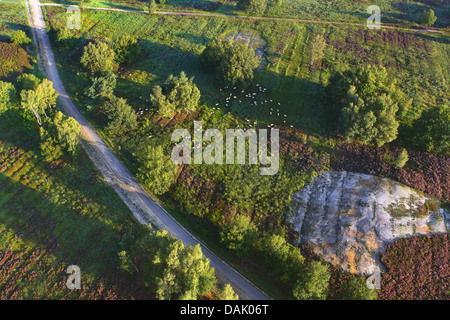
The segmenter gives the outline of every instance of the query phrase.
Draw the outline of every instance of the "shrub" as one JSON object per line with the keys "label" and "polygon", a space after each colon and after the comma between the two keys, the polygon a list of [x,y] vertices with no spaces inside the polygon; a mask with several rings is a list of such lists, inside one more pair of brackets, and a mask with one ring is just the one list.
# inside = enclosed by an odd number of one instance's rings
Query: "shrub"
{"label": "shrub", "polygon": [[81,58],[81,62],[85,68],[89,69],[93,74],[99,73],[104,74],[110,72],[116,68],[116,64],[115,59],[116,58],[114,50],[109,47],[107,43],[99,42],[97,43],[90,43],[86,46],[84,48],[83,54]]}
{"label": "shrub", "polygon": [[26,33],[24,31],[20,30],[15,30],[17,31],[14,31],[11,37],[11,41],[15,44],[17,45],[28,44],[31,42],[31,39],[27,37]]}
{"label": "shrub", "polygon": [[407,162],[409,158],[408,157],[408,152],[404,149],[402,149],[402,150],[396,159],[393,164],[398,167],[401,168],[403,168]]}

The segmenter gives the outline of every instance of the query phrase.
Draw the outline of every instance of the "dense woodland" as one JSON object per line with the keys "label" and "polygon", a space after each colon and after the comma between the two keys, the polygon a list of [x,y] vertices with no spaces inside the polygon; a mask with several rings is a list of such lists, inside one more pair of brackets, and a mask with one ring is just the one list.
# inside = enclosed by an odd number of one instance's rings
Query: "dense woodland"
{"label": "dense woodland", "polygon": [[[448,235],[402,240],[391,244],[382,260],[389,269],[383,274],[381,291],[368,290],[363,277],[347,274],[312,255],[307,248],[294,246],[297,236],[285,218],[289,215],[291,195],[310,182],[315,175],[328,170],[361,172],[391,178],[450,203],[450,177],[449,38],[444,34],[426,34],[403,30],[370,30],[360,27],[303,24],[284,21],[263,21],[228,18],[165,16],[83,10],[81,30],[68,30],[64,23],[67,15],[62,7],[43,7],[48,30],[65,85],[78,107],[147,190],[166,204],[171,213],[189,229],[205,240],[275,298],[292,299],[449,299]],[[37,277],[20,281],[14,286],[7,280],[0,284],[4,298],[43,297],[42,288],[58,283],[50,297],[88,298],[227,299],[237,298],[230,287],[218,285],[213,271],[197,247],[187,247],[164,232],[137,225],[124,205],[109,205],[105,198],[121,202],[100,178],[78,143],[80,126],[58,110],[56,94],[51,83],[40,74],[31,52],[30,33],[23,18],[21,30],[2,30],[0,78],[0,193],[0,258],[10,267],[3,270],[5,277],[20,278],[25,271],[11,272],[30,256],[35,272],[48,272],[52,275],[45,281]],[[258,165],[176,165],[170,160],[171,132],[182,127],[192,132],[194,120],[202,121],[203,129],[252,128],[278,128],[280,132],[280,171],[274,176],[261,176]],[[86,239],[78,244],[78,254],[92,274],[87,286],[91,290],[79,295],[63,291],[64,268],[73,257],[67,246],[79,240],[78,236],[57,230],[57,213],[65,209],[51,210],[52,206],[74,208],[67,214],[88,234],[94,229],[95,239],[105,239],[98,249],[86,250]],[[199,11],[244,12],[251,15],[282,16],[295,2],[250,0],[236,3],[229,10],[220,5],[212,11],[214,1],[197,1]],[[446,26],[442,6],[421,2],[406,18],[393,11],[391,24]],[[23,217],[17,217],[17,195],[39,193],[39,202],[23,201]],[[149,2],[151,12],[164,8],[185,8],[178,1]],[[113,274],[120,274],[119,281],[111,283],[109,278],[99,276],[108,263],[114,264]],[[85,179],[92,184],[78,204],[77,179]],[[24,221],[37,218],[36,231],[29,235]],[[143,1],[122,0],[121,6],[135,8],[143,5]],[[41,219],[46,219],[55,229],[40,231]],[[42,185],[31,187],[31,172],[39,176]],[[349,18],[335,11],[328,19],[339,21]],[[15,131],[34,139],[16,138],[9,128],[13,122]],[[1,4],[6,9],[19,11],[20,5]],[[48,264],[37,263],[39,253],[46,257]],[[66,196],[60,195],[60,184],[71,192]],[[274,276],[270,282],[262,279],[267,272]],[[24,158],[32,158],[23,173]],[[127,281],[134,281],[133,290],[124,285]],[[80,5],[97,5],[92,0]],[[104,232],[99,223],[109,226]],[[256,54],[263,47],[263,56]]]}

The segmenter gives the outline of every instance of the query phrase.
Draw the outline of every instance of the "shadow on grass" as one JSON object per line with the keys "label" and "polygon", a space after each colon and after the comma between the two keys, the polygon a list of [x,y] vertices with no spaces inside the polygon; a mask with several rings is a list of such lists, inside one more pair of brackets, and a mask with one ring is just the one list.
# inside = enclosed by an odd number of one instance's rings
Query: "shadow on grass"
{"label": "shadow on grass", "polygon": [[[7,160],[2,164],[7,167],[0,175],[0,198],[4,200],[0,209],[0,223],[10,228],[26,242],[30,242],[35,246],[41,246],[55,258],[53,266],[61,263],[65,265],[74,264],[80,266],[82,273],[106,281],[118,296],[128,297],[145,298],[143,284],[138,282],[136,278],[120,272],[116,269],[117,263],[117,252],[125,249],[120,244],[123,235],[137,236],[136,222],[125,206],[110,187],[99,181],[97,177],[92,175],[94,168],[85,155],[73,162],[47,163],[34,157],[39,151],[38,140],[31,130],[21,130],[18,124],[10,127],[10,131],[5,131],[6,127],[3,122],[4,112],[0,124],[0,139],[6,146],[25,151],[31,158],[22,160],[23,163],[12,162],[15,158]],[[46,287],[52,288],[56,283],[47,283]],[[45,271],[36,266],[35,272]],[[10,171],[10,166],[19,166]],[[65,273],[62,277],[67,278]]]}

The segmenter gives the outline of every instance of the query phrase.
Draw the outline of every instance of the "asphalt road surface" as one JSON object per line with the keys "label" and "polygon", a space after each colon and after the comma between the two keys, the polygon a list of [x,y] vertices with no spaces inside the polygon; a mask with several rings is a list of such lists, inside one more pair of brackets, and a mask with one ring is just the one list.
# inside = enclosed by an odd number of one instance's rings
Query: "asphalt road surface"
{"label": "asphalt road surface", "polygon": [[257,288],[235,270],[209,250],[205,245],[186,230],[171,217],[141,186],[114,154],[76,107],[67,93],[59,76],[49,39],[45,30],[45,22],[42,15],[40,4],[38,0],[27,0],[31,9],[30,23],[33,35],[38,53],[38,58],[45,66],[44,73],[53,84],[55,89],[59,94],[59,105],[68,116],[72,117],[81,124],[82,144],[87,153],[108,182],[127,205],[139,222],[147,224],[150,222],[160,229],[164,229],[182,241],[186,245],[195,245],[200,242],[203,254],[210,260],[211,266],[215,268],[217,277],[225,283],[230,283],[241,299],[252,300],[266,300],[271,298]]}

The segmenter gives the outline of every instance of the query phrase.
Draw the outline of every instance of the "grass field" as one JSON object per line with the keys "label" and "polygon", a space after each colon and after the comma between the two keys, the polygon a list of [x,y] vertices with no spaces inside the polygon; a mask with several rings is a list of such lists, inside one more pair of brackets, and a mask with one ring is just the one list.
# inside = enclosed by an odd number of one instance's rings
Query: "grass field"
{"label": "grass field", "polygon": [[[264,53],[268,63],[267,67],[257,72],[255,82],[266,89],[263,99],[274,102],[261,105],[255,112],[237,114],[241,117],[250,117],[257,121],[299,126],[304,129],[320,132],[325,125],[320,117],[327,111],[321,108],[321,98],[331,72],[335,69],[362,66],[369,64],[382,64],[399,79],[399,85],[415,99],[414,104],[417,108],[448,101],[449,66],[448,61],[450,51],[449,38],[442,35],[427,35],[398,31],[374,31],[356,27],[315,26],[291,22],[271,21],[248,21],[239,19],[171,16],[167,17],[85,10],[82,15],[82,29],[77,31],[78,43],[73,50],[65,51],[62,56],[66,57],[65,63],[71,64],[73,70],[80,70],[77,58],[80,48],[90,39],[112,39],[125,34],[132,34],[138,37],[143,53],[137,62],[120,70],[119,95],[126,97],[135,108],[148,108],[148,98],[151,86],[162,81],[169,75],[185,71],[188,76],[195,76],[195,82],[202,93],[202,102],[211,107],[221,102],[225,94],[212,76],[199,71],[199,55],[207,43],[212,39],[250,30],[265,41]],[[310,52],[311,40],[316,34],[323,34],[328,42],[324,59],[318,67],[310,70],[309,66],[311,58]],[[64,14],[62,8],[46,8],[50,23],[54,26],[62,24]],[[89,84],[86,74],[78,72],[78,81],[73,82],[74,92],[79,92]],[[278,116],[269,112],[275,108],[288,117]]]}

